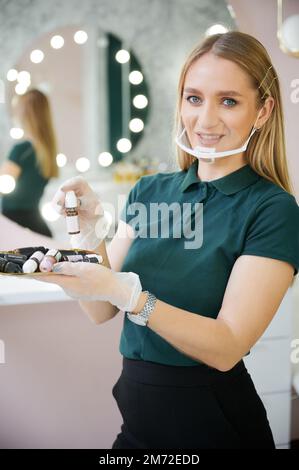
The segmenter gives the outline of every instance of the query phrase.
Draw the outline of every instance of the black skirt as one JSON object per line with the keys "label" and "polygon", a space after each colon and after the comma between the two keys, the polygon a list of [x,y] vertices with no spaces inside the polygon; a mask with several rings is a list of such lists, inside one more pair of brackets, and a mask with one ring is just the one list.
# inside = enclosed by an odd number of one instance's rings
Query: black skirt
{"label": "black skirt", "polygon": [[128,359],[124,357],[122,372],[112,391],[123,419],[121,430],[112,446],[112,449],[255,449],[275,449],[274,441],[264,406],[255,389],[253,382],[242,360],[228,372],[221,372],[202,364],[194,366],[170,366],[151,362]]}

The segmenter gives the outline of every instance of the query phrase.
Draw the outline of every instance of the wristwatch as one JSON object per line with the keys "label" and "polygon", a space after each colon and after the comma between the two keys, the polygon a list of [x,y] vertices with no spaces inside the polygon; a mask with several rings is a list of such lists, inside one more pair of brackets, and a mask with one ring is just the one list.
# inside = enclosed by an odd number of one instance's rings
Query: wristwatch
{"label": "wristwatch", "polygon": [[147,299],[145,304],[142,310],[137,314],[133,314],[129,312],[126,312],[127,316],[128,319],[134,323],[141,326],[145,326],[147,325],[150,314],[153,312],[157,299],[154,294],[148,291],[144,291],[147,295]]}

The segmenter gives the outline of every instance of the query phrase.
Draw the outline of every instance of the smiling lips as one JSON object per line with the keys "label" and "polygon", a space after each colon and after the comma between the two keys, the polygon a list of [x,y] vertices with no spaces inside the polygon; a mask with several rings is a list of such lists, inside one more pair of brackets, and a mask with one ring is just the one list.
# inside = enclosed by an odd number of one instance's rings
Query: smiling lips
{"label": "smiling lips", "polygon": [[202,145],[207,146],[209,146],[216,145],[220,140],[223,136],[224,135],[216,134],[209,134],[197,133],[198,136]]}

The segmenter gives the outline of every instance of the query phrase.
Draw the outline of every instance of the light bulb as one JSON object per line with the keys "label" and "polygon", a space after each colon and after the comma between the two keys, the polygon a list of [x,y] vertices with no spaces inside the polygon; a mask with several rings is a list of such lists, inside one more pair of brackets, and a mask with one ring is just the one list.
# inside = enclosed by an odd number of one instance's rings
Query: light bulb
{"label": "light bulb", "polygon": [[283,44],[289,51],[294,52],[299,52],[299,15],[292,15],[286,19],[283,23],[281,27],[281,37]]}
{"label": "light bulb", "polygon": [[59,49],[63,47],[64,43],[64,39],[63,37],[59,35],[56,35],[52,37],[50,43],[52,48],[57,49]]}
{"label": "light bulb", "polygon": [[228,28],[221,24],[214,24],[206,30],[205,35],[208,36],[216,34],[222,34],[227,32],[228,30]]}
{"label": "light bulb", "polygon": [[18,73],[16,69],[10,69],[7,73],[7,80],[10,81],[15,81],[17,78],[18,77]]}
{"label": "light bulb", "polygon": [[129,75],[129,80],[131,84],[137,85],[141,83],[142,83],[143,79],[143,74],[139,71],[132,71]]}
{"label": "light bulb", "polygon": [[67,158],[64,154],[61,153],[57,154],[56,159],[56,160],[58,167],[62,167],[61,168],[65,166],[67,162]]}
{"label": "light bulb", "polygon": [[89,170],[90,166],[90,160],[85,157],[80,157],[82,158],[78,158],[75,165],[76,165],[77,170],[80,172],[85,172]]}
{"label": "light bulb", "polygon": [[130,130],[135,133],[141,132],[144,128],[144,124],[142,120],[138,118],[135,118],[130,121],[129,126]]}
{"label": "light bulb", "polygon": [[30,59],[32,62],[37,64],[43,61],[44,57],[44,53],[40,50],[36,49],[37,50],[33,50],[30,55]]}
{"label": "light bulb", "polygon": [[74,41],[78,44],[82,45],[83,44],[87,41],[88,37],[87,33],[85,31],[79,30],[81,31],[77,31],[74,35]]}
{"label": "light bulb", "polygon": [[136,108],[141,109],[145,108],[147,106],[148,102],[147,98],[143,95],[139,94],[141,95],[136,95],[133,100],[133,104]]}
{"label": "light bulb", "polygon": [[129,61],[130,59],[130,54],[127,50],[121,49],[123,50],[120,50],[116,53],[115,58],[119,63],[123,64]]}
{"label": "light bulb", "polygon": [[22,128],[11,128],[10,131],[10,135],[13,139],[18,140],[22,138],[24,134],[24,132]]}
{"label": "light bulb", "polygon": [[131,150],[132,146],[132,144],[130,140],[126,138],[121,138],[123,139],[119,139],[117,143],[117,149],[122,153],[126,153]]}
{"label": "light bulb", "polygon": [[5,174],[0,176],[0,193],[7,194],[11,193],[15,188],[16,182],[15,184],[15,179],[10,175],[5,175]]}
{"label": "light bulb", "polygon": [[99,154],[98,158],[98,162],[101,166],[106,167],[110,166],[113,161],[113,156],[108,152],[103,152]]}

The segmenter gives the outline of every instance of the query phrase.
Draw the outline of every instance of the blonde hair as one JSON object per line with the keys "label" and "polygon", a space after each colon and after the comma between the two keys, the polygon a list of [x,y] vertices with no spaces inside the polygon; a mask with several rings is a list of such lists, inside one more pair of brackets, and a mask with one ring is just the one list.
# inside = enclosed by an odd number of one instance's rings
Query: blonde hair
{"label": "blonde hair", "polygon": [[[275,102],[274,107],[269,118],[259,131],[252,136],[246,151],[246,157],[249,164],[258,174],[278,185],[290,194],[294,194],[289,175],[286,156],[283,114],[280,87],[276,72],[265,48],[257,39],[247,34],[237,31],[233,31],[222,34],[216,34],[208,37],[200,44],[194,48],[187,58],[180,75],[178,87],[178,98],[175,118],[174,135],[178,134],[181,124],[181,108],[183,91],[186,75],[190,67],[195,61],[208,52],[225,59],[232,61],[247,73],[253,88],[258,90],[257,108],[264,103],[268,96],[272,96]],[[177,154],[179,166],[184,171],[197,159],[177,147]]]}
{"label": "blonde hair", "polygon": [[15,105],[21,125],[25,132],[29,135],[36,152],[37,162],[43,176],[47,179],[58,176],[58,168],[56,160],[57,152],[56,140],[52,120],[50,105],[46,96],[40,91],[36,89],[30,89],[24,94],[18,97]]}

